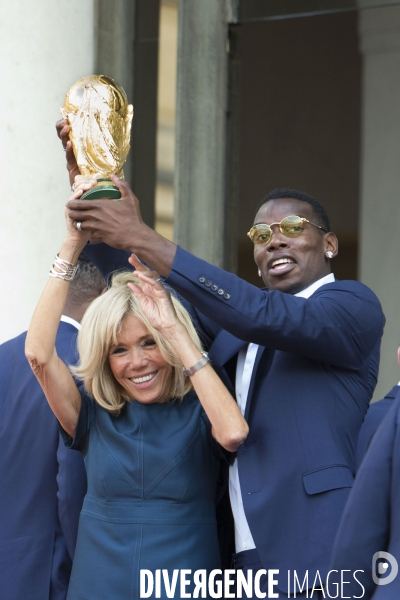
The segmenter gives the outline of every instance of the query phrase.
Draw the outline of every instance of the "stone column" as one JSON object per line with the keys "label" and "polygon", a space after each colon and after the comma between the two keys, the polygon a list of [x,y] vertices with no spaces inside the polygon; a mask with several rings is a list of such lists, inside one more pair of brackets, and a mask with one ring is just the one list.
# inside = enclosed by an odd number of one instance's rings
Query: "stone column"
{"label": "stone column", "polygon": [[123,86],[134,109],[134,114],[131,137],[131,149],[124,170],[125,178],[129,182],[140,201],[143,220],[152,227],[154,222],[156,163],[157,88],[159,9],[159,0],[97,0],[98,5],[97,14],[96,70],[112,77]]}
{"label": "stone column", "polygon": [[[135,0],[96,0],[95,33],[95,73],[103,74],[113,78],[123,87],[127,95],[130,104],[134,104],[134,79],[133,72],[135,29]],[[124,168],[124,176],[127,181],[131,183],[132,167],[130,154]]]}
{"label": "stone column", "polygon": [[400,6],[360,11],[359,31],[361,51],[364,59],[363,94],[361,185],[360,260],[360,279],[374,290],[382,302],[387,321],[382,345],[380,375],[374,399],[382,397],[400,378],[400,372],[396,358],[396,350],[400,343],[400,294],[399,271],[400,243],[400,18]]}
{"label": "stone column", "polygon": [[227,94],[228,78],[228,23],[234,21],[236,2],[231,0],[191,2],[180,0],[178,7],[178,61],[175,190],[175,241],[191,252],[219,266],[224,265],[224,226],[225,204]]}
{"label": "stone column", "polygon": [[63,208],[70,194],[64,155],[55,132],[55,123],[60,117],[60,107],[71,84],[79,78],[94,71],[94,0],[43,0],[36,2],[22,0],[18,2],[3,2],[0,8],[2,31],[0,38],[0,72],[2,84],[0,99],[0,142],[1,188],[0,253],[1,275],[0,310],[0,343],[26,329],[41,291],[47,279],[54,255],[58,252],[65,232]]}

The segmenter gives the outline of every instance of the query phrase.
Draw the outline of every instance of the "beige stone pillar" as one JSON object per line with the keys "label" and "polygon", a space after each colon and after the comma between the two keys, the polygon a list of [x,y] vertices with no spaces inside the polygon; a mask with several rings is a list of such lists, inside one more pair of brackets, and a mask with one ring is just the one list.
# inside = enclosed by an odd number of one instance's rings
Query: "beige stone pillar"
{"label": "beige stone pillar", "polygon": [[47,279],[52,260],[63,239],[65,230],[63,207],[70,194],[63,152],[55,133],[55,123],[60,117],[60,106],[69,87],[77,79],[94,71],[94,0],[42,0],[38,2],[21,0],[17,2],[3,2],[0,8],[1,35],[0,40],[0,75],[1,79],[0,112],[0,163],[1,167],[0,240],[1,285],[0,296],[0,343],[26,329],[40,293]]}
{"label": "beige stone pillar", "polygon": [[363,55],[364,65],[362,101],[363,106],[362,131],[361,193],[360,252],[360,280],[371,287],[381,300],[387,321],[382,345],[380,375],[374,399],[382,397],[400,378],[400,372],[396,358],[396,350],[400,343],[400,138],[400,6],[367,10],[360,12],[359,30],[360,34],[360,47]]}
{"label": "beige stone pillar", "polygon": [[226,173],[226,132],[228,88],[228,23],[235,20],[236,1],[232,0],[191,2],[180,0],[178,6],[178,67],[176,132],[175,195],[175,241],[191,252],[219,266],[224,265],[224,232]]}
{"label": "beige stone pillar", "polygon": [[96,70],[113,78],[123,86],[134,109],[134,116],[131,134],[130,151],[124,169],[125,178],[131,185],[141,204],[141,211],[144,221],[151,227],[154,223],[154,212],[156,165],[157,86],[159,10],[159,0],[97,0],[97,19]]}

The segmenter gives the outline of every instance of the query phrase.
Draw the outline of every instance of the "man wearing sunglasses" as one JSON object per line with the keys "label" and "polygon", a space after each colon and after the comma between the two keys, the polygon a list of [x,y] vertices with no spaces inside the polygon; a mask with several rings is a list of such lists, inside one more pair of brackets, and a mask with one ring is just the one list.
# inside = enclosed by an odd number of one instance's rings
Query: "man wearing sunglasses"
{"label": "man wearing sunglasses", "polygon": [[[241,447],[229,475],[229,491],[235,522],[235,568],[245,571],[278,570],[270,579],[278,582],[272,589],[282,599],[297,590],[296,598],[308,597],[305,592],[326,580],[334,537],[353,480],[357,436],[376,383],[384,318],[378,299],[367,287],[355,281],[337,282],[331,273],[330,262],[338,253],[338,244],[324,208],[312,197],[290,190],[280,190],[265,198],[259,207],[249,237],[253,241],[255,262],[266,287],[260,290],[232,274],[195,257],[164,238],[143,223],[138,202],[127,184],[114,178],[123,196],[119,202],[79,200],[80,192],[68,203],[69,213],[82,230],[91,229],[93,241],[100,240],[113,247],[136,253],[192,305],[204,339],[208,343],[213,366],[235,395],[250,427],[249,437]],[[98,244],[88,250],[92,259],[104,272],[125,266],[127,255]],[[61,121],[57,129],[67,153],[68,170],[74,175],[76,166],[68,138],[68,125]],[[268,591],[268,576],[260,578],[262,591]],[[322,591],[315,591],[313,599],[325,597]]]}

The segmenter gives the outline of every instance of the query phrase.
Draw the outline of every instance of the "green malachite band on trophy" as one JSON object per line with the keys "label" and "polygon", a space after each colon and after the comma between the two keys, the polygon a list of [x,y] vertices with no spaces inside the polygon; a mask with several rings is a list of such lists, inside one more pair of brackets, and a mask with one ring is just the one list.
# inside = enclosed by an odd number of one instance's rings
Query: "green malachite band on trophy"
{"label": "green malachite band on trophy", "polygon": [[97,179],[95,186],[83,194],[80,199],[83,200],[110,199],[121,199],[121,194],[119,190],[113,183],[111,179]]}

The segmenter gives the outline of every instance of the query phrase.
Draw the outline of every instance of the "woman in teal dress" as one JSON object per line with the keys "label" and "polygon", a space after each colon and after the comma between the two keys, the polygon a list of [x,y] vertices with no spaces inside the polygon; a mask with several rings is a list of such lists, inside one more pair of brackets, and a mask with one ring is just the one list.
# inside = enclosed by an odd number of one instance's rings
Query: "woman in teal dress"
{"label": "woman in teal dress", "polygon": [[67,236],[53,266],[50,277],[32,319],[26,342],[27,357],[61,426],[66,445],[83,452],[88,476],[88,490],[82,510],[68,600],[163,598],[181,598],[180,579],[175,570],[191,570],[185,590],[188,595],[212,570],[220,568],[215,511],[216,488],[220,462],[225,451],[232,452],[245,440],[248,428],[235,402],[202,353],[199,340],[186,310],[163,286],[156,273],[147,269],[134,255],[130,258],[136,272],[116,275],[110,289],[88,307],[78,338],[80,363],[73,373],[81,382],[77,385],[69,370],[56,354],[54,340],[77,259],[88,240],[89,233],[79,230],[67,217]]}

